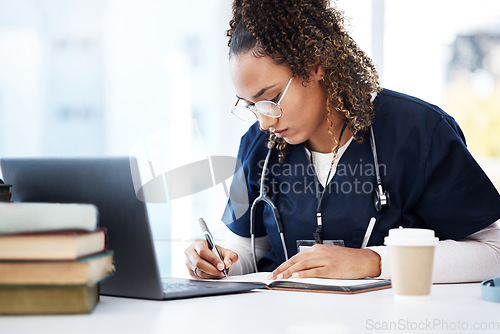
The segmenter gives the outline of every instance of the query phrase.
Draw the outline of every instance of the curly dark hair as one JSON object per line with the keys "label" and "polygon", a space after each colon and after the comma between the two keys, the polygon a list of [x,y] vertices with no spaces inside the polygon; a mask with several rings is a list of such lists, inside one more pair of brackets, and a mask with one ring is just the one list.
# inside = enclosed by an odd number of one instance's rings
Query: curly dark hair
{"label": "curly dark hair", "polygon": [[[305,86],[309,81],[309,75],[318,61],[325,69],[324,83],[327,90],[327,117],[330,124],[329,131],[333,136],[332,130],[333,126],[330,116],[334,111],[342,113],[345,117],[347,125],[353,133],[355,141],[362,142],[362,137],[371,124],[374,116],[373,105],[371,101],[372,93],[380,90],[378,75],[372,61],[357,45],[344,29],[344,17],[342,12],[331,7],[328,0],[234,0],[233,5],[233,16],[229,23],[230,29],[226,32],[229,39],[230,56],[250,51],[256,57],[269,56],[278,64],[290,67],[294,76],[302,76]],[[282,158],[286,153],[284,141],[277,140],[271,132],[270,142],[277,143]],[[332,151],[338,147],[338,141],[334,138],[335,146]]]}

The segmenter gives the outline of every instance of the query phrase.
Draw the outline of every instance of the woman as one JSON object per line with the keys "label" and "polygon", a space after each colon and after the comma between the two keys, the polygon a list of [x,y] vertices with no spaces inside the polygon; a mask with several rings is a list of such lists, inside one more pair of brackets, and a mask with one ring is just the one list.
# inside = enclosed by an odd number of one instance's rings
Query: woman
{"label": "woman", "polygon": [[[259,1],[238,0],[233,3],[233,15],[228,33],[230,52],[230,73],[238,98],[234,113],[247,112],[258,120],[242,138],[238,155],[242,165],[233,178],[230,199],[223,218],[229,230],[224,247],[220,247],[224,262],[208,249],[205,240],[196,240],[186,251],[186,265],[191,275],[197,278],[223,278],[222,270],[229,267],[231,275],[255,271],[272,271],[269,278],[310,277],[345,278],[390,277],[387,253],[383,240],[389,229],[401,226],[433,229],[440,240],[436,253],[434,280],[440,282],[476,281],[500,274],[500,231],[496,222],[500,217],[500,195],[467,150],[462,132],[454,119],[435,106],[409,96],[379,88],[377,74],[371,61],[343,29],[343,16],[322,0]],[[251,214],[250,205],[258,197],[261,186],[274,204],[260,202]],[[373,233],[368,233],[368,247],[364,248],[363,239],[370,220],[375,221]],[[255,234],[255,262],[250,244],[250,224]],[[297,245],[309,244],[315,245],[297,253]],[[281,220],[283,235],[279,234],[276,219]],[[272,205],[276,206],[279,216],[275,218]]]}

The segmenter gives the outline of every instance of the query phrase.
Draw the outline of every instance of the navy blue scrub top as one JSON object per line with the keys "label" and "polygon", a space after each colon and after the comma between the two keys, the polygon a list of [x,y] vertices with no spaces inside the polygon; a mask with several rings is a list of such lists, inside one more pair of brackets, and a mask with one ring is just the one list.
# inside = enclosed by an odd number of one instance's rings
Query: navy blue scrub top
{"label": "navy blue scrub top", "polygon": [[[353,140],[339,161],[336,173],[328,185],[322,203],[324,240],[344,240],[346,247],[359,248],[371,217],[376,217],[377,221],[368,246],[382,245],[389,229],[399,227],[432,228],[440,239],[460,240],[500,219],[500,195],[467,149],[463,133],[453,118],[437,107],[410,96],[384,89],[374,100],[375,117],[373,123],[383,188],[390,192],[391,206],[377,214],[373,200],[373,191],[376,185],[375,171],[368,130],[361,144]],[[272,153],[269,165],[270,171],[266,183],[268,194],[277,207],[281,216],[287,249],[289,257],[297,253],[296,240],[312,240],[316,227],[317,187],[322,190],[311,167],[303,144],[288,146],[288,154],[284,163],[279,163],[276,150]],[[238,160],[241,164],[236,172],[231,186],[230,197],[222,219],[233,232],[244,237],[249,237],[249,208],[259,193],[259,184],[264,160],[268,150],[266,146],[268,134],[261,131],[256,122],[241,139]],[[261,203],[256,215],[256,237],[268,235],[272,248],[258,263],[259,271],[272,271],[285,260],[281,242],[270,207]]]}

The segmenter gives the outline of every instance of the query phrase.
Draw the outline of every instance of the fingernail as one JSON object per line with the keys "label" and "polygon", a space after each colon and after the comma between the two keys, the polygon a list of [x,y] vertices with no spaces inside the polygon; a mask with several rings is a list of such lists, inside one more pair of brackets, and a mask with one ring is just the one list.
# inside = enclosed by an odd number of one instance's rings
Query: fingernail
{"label": "fingernail", "polygon": [[226,262],[226,266],[227,268],[231,266],[232,265],[232,261],[231,260],[227,260]]}
{"label": "fingernail", "polygon": [[299,277],[299,273],[296,272],[292,274],[293,279],[294,278],[298,278]]}
{"label": "fingernail", "polygon": [[222,271],[224,269],[224,265],[222,263],[218,263],[217,265],[217,269],[220,271]]}
{"label": "fingernail", "polygon": [[277,279],[283,279],[283,273],[280,273],[277,277]]}

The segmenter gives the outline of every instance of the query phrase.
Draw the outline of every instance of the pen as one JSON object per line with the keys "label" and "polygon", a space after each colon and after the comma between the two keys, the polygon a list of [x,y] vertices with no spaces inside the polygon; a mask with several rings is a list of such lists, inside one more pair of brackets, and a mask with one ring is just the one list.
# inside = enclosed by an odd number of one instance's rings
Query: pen
{"label": "pen", "polygon": [[[204,234],[206,240],[208,244],[209,249],[216,253],[221,260],[224,265],[224,261],[223,258],[218,249],[215,245],[212,235],[208,228],[208,227],[203,218],[199,218],[199,223],[202,230]],[[227,271],[225,267],[222,271],[222,272],[226,277],[227,275]]]}
{"label": "pen", "polygon": [[362,242],[361,249],[366,248],[367,245],[373,230],[376,220],[375,216],[374,218],[373,216],[370,220],[366,231]]}

